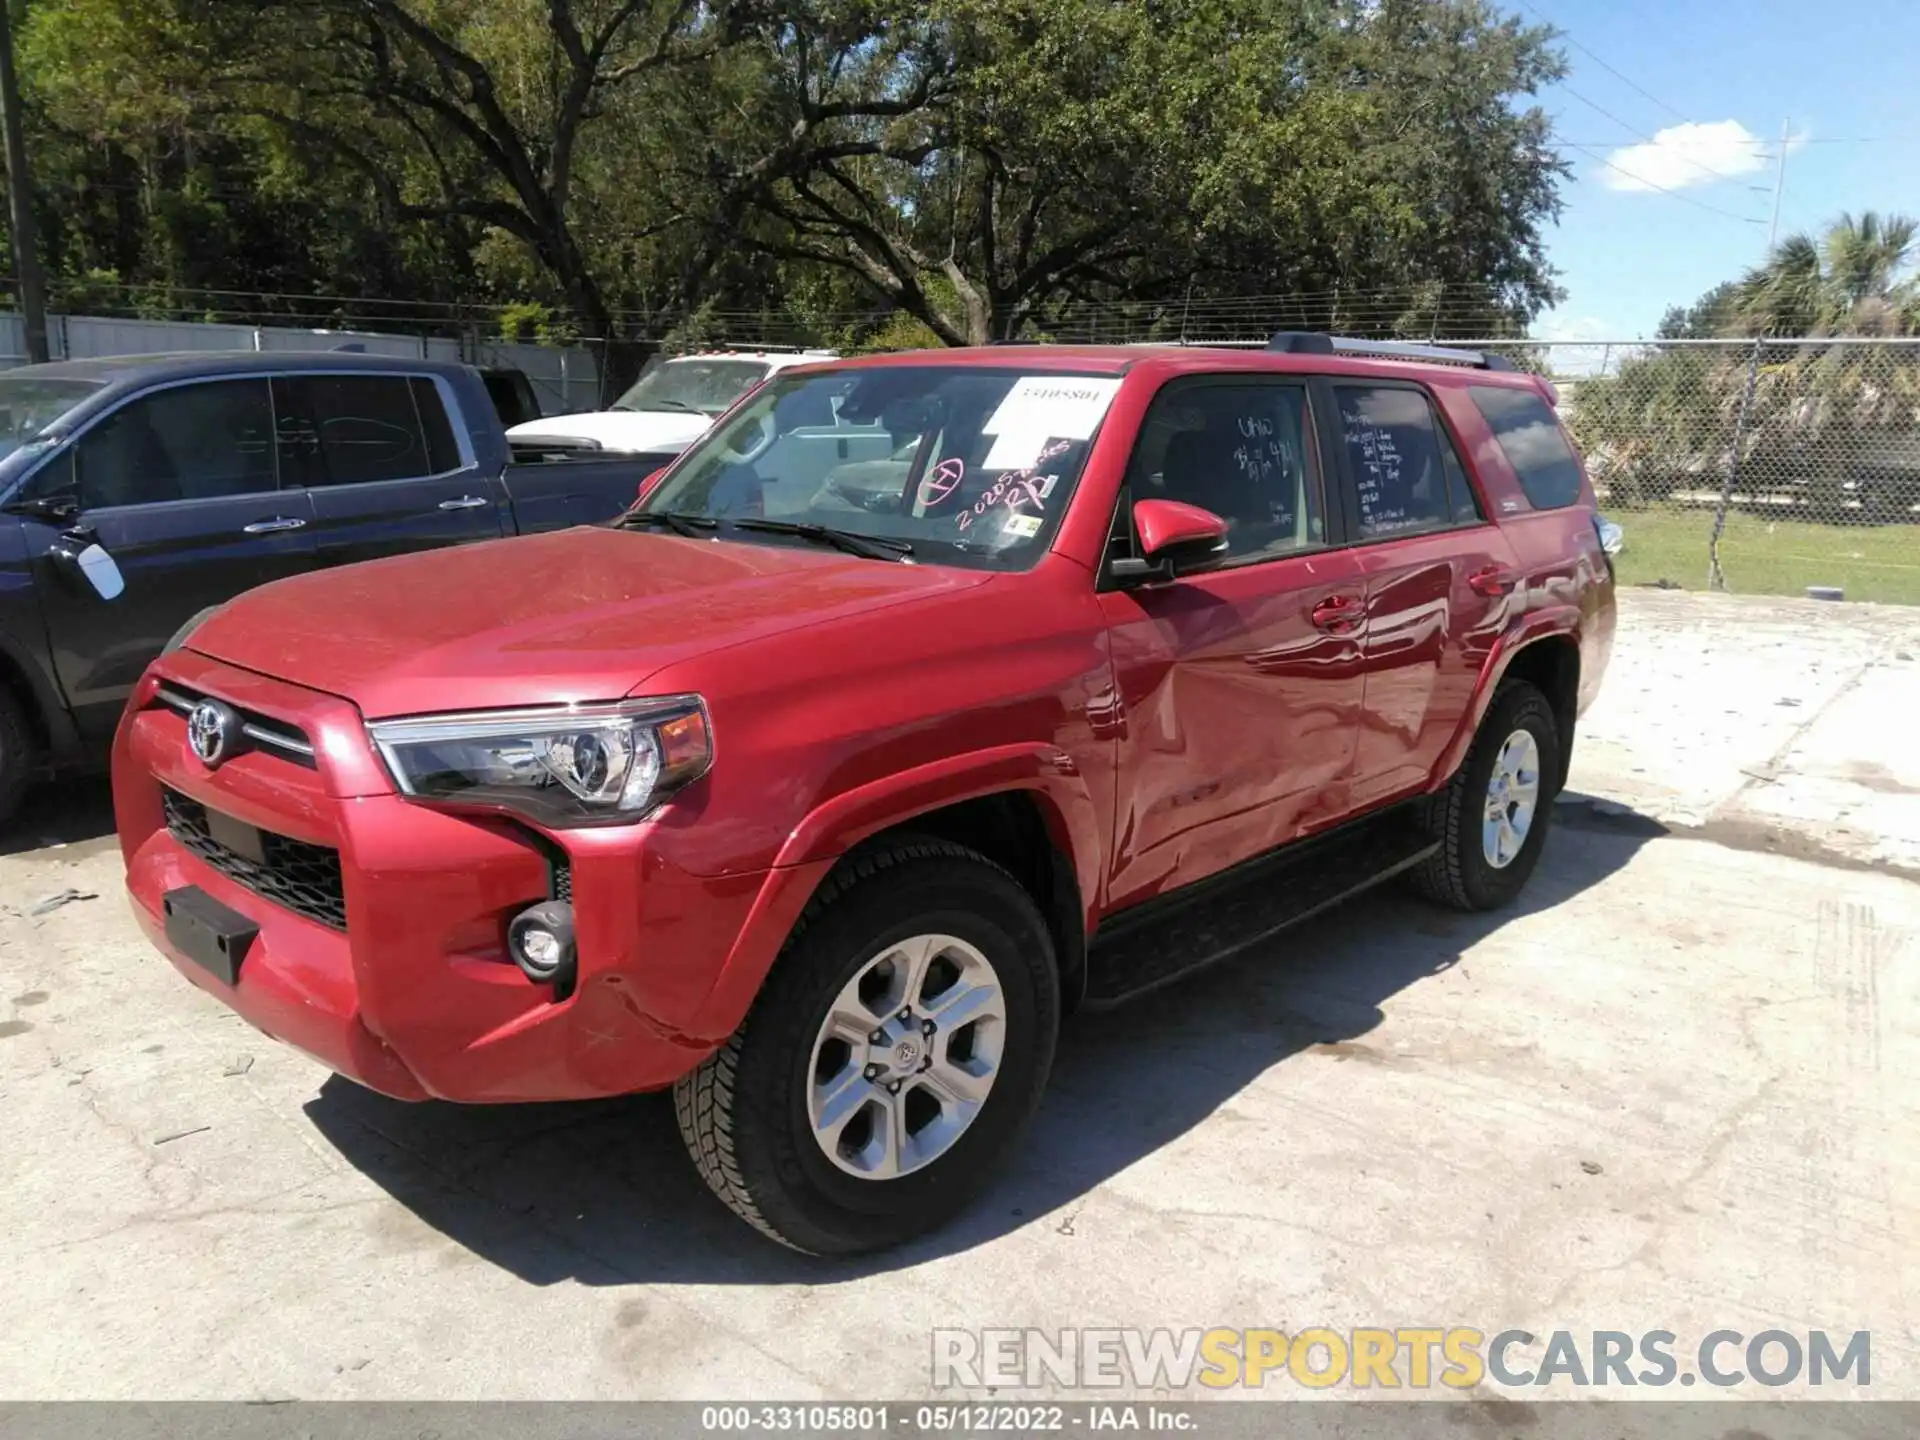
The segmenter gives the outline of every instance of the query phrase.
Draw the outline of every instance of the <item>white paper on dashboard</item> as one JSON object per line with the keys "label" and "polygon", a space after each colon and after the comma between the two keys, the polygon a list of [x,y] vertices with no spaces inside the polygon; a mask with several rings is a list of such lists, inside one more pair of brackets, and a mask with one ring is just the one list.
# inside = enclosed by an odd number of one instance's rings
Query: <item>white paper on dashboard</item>
{"label": "white paper on dashboard", "polygon": [[1033,465],[1049,439],[1054,437],[1040,432],[1016,432],[997,435],[981,466],[986,471],[1020,469]]}
{"label": "white paper on dashboard", "polygon": [[997,438],[983,464],[986,469],[1019,468],[1033,464],[1049,439],[1080,440],[1090,438],[1121,384],[1120,377],[1026,376],[1016,381],[981,430]]}
{"label": "white paper on dashboard", "polygon": [[97,544],[89,544],[76,556],[76,562],[91,585],[103,599],[111,600],[116,598],[124,591],[125,585],[123,577],[110,553]]}

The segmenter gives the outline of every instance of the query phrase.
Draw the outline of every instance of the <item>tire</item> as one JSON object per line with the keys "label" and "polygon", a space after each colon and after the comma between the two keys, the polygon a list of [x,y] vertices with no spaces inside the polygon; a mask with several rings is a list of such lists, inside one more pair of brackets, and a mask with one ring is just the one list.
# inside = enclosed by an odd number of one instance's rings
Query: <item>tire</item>
{"label": "tire", "polygon": [[[1412,888],[1432,901],[1466,912],[1496,909],[1515,900],[1535,867],[1546,839],[1560,767],[1561,741],[1553,710],[1543,694],[1529,683],[1514,681],[1501,687],[1481,724],[1467,758],[1448,785],[1428,802],[1427,826],[1441,848],[1407,875]],[[1535,797],[1522,842],[1504,865],[1489,857],[1484,822],[1493,800],[1491,789],[1495,769],[1509,743],[1524,734],[1531,739],[1535,756]]]}
{"label": "tire", "polygon": [[0,824],[9,823],[38,773],[40,761],[39,747],[30,724],[16,696],[4,686],[0,684]]}
{"label": "tire", "polygon": [[[1049,931],[1033,899],[1005,870],[965,847],[930,838],[903,842],[851,857],[833,872],[803,913],[747,1018],[725,1046],[674,1086],[674,1103],[681,1135],[700,1174],[719,1199],[764,1235],[803,1253],[844,1256],[887,1248],[937,1227],[983,1186],[1036,1109],[1054,1057],[1061,1004],[1059,975]],[[968,977],[994,987],[1002,1013],[927,1035],[918,1060],[899,1061],[939,1009]],[[847,1014],[849,994],[865,1007],[866,985],[901,1035],[869,1049],[857,1034],[850,1043],[823,1029],[831,1013]],[[993,1070],[983,1097],[974,1106],[932,1088],[955,1064]],[[922,996],[897,1015],[891,987],[908,973],[899,957],[922,953]],[[851,1116],[831,1141],[816,1138],[813,1109],[829,1091]],[[898,1093],[899,1114],[926,1128],[887,1145],[891,1085]],[[899,1172],[880,1179],[857,1169],[869,1155],[884,1176],[889,1152]],[[926,1106],[938,1106],[938,1121],[926,1121]],[[919,1063],[913,1074],[889,1067]]]}

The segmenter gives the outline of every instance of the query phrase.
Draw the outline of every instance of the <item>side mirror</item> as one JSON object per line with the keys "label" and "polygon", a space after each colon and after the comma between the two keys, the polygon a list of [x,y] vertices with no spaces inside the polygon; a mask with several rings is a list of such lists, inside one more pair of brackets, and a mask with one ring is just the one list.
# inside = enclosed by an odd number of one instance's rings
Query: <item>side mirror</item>
{"label": "side mirror", "polygon": [[79,499],[69,493],[56,493],[48,495],[25,497],[10,501],[3,507],[5,512],[56,524],[68,524],[80,515]]}
{"label": "side mirror", "polygon": [[665,474],[668,467],[663,466],[655,469],[643,477],[637,487],[635,503],[643,501]]}
{"label": "side mirror", "polygon": [[1146,499],[1134,503],[1132,514],[1143,557],[1113,561],[1109,568],[1115,578],[1126,580],[1170,579],[1215,567],[1227,557],[1227,523],[1215,513],[1186,503],[1162,499]]}

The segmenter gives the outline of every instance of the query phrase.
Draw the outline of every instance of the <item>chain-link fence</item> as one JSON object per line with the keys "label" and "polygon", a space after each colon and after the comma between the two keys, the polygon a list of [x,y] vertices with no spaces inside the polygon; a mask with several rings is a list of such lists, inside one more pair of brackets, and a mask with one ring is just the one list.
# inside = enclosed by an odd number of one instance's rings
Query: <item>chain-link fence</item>
{"label": "chain-link fence", "polygon": [[[1619,573],[1628,582],[1785,595],[1837,592],[1846,599],[1920,604],[1920,339],[1832,338],[1812,340],[1708,340],[1556,342],[1464,341],[1554,380],[1562,414],[1586,455],[1603,508],[1627,530]],[[380,347],[519,367],[529,374],[548,413],[604,404],[596,346],[565,347],[319,331],[268,330],[174,322],[128,334],[129,321],[74,318],[61,330],[77,355],[160,348],[326,348],[348,338]],[[1258,345],[1284,312],[1200,324],[1162,307],[1147,315],[1120,307],[1103,316],[1096,333],[1049,335],[1056,339]],[[790,342],[785,332],[743,319],[722,334],[662,342],[661,352]],[[0,312],[0,366],[17,346],[17,316]]]}
{"label": "chain-link fence", "polygon": [[[1445,342],[1499,354],[1555,382],[1560,412],[1582,448],[1604,511],[1624,526],[1627,542],[1618,567],[1625,583],[1920,604],[1920,337],[1527,343],[1497,340]],[[1256,347],[1265,339],[1235,334],[1185,342]]]}
{"label": "chain-link fence", "polygon": [[1508,344],[1488,346],[1555,381],[1562,415],[1584,451],[1603,506],[1628,532],[1620,569],[1628,582],[1787,595],[1839,592],[1845,599],[1920,603],[1920,340],[1841,339]]}

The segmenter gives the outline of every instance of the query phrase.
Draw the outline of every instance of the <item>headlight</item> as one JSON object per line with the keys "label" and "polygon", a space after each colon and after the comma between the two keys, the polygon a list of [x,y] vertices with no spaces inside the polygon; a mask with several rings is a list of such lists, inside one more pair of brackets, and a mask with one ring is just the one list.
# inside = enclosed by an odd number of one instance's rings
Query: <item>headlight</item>
{"label": "headlight", "polygon": [[1616,556],[1621,553],[1624,545],[1624,530],[1619,524],[1603,517],[1595,516],[1594,523],[1602,550],[1607,556]]}
{"label": "headlight", "polygon": [[367,731],[403,794],[422,800],[510,808],[543,823],[558,825],[631,822],[708,771],[713,753],[705,706],[697,696],[676,696],[610,704],[442,715],[370,722]]}

